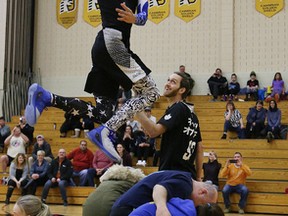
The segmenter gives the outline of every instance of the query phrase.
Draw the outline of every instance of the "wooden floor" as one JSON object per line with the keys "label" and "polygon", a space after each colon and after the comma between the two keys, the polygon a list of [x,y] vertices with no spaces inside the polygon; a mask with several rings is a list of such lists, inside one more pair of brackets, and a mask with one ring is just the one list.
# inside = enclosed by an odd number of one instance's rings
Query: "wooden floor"
{"label": "wooden floor", "polygon": [[[52,214],[70,216],[78,216],[82,215],[82,206],[78,205],[70,205],[66,207],[65,207],[61,205],[49,205]],[[13,203],[7,206],[2,202],[0,202],[0,208],[1,206],[0,212],[0,216],[3,215],[7,215],[8,212],[11,213],[14,205]],[[273,215],[271,214],[242,214],[245,216],[245,215],[248,216],[248,215],[252,216],[264,216]],[[224,214],[226,215],[229,216],[239,216],[239,214],[235,213]],[[95,216],[97,216],[96,214]]]}

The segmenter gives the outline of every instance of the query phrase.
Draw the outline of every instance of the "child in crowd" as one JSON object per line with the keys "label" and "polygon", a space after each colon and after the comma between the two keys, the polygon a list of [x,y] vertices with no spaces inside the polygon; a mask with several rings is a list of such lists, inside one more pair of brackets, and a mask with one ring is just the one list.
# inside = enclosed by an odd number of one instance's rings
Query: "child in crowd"
{"label": "child in crowd", "polygon": [[230,100],[234,100],[234,98],[237,102],[238,98],[238,94],[240,90],[240,85],[237,81],[237,76],[234,72],[231,76],[231,80],[228,86],[229,94],[229,96]]}
{"label": "child in crowd", "polygon": [[255,102],[256,101],[258,100],[258,94],[259,82],[256,77],[256,74],[253,70],[250,74],[250,80],[247,81],[247,83],[246,96],[245,101],[249,101],[251,98],[252,95]]}
{"label": "child in crowd", "polygon": [[270,95],[264,100],[267,102],[271,101],[274,98],[276,102],[279,102],[281,98],[284,98],[285,94],[284,81],[282,80],[282,76],[280,72],[276,72],[274,76],[274,78],[272,82],[272,91],[271,95]]}

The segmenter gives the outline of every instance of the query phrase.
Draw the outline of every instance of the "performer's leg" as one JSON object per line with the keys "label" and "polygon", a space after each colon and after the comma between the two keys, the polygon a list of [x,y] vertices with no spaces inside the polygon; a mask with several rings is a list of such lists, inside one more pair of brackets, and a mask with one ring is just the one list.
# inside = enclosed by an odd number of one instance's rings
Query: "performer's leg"
{"label": "performer's leg", "polygon": [[47,107],[51,107],[51,106],[59,108],[66,112],[70,112],[76,116],[78,116],[81,118],[85,117],[89,117],[93,121],[97,123],[104,123],[113,115],[114,101],[104,96],[95,96],[96,104],[95,108],[91,103],[89,103],[81,100],[77,98],[73,98],[60,96],[52,93],[46,90],[39,85],[35,83],[35,84],[31,85],[28,92],[28,102],[26,106],[25,112],[25,116],[27,121],[30,126],[34,126],[43,111]]}
{"label": "performer's leg", "polygon": [[150,106],[159,98],[160,94],[153,79],[148,75],[135,83],[133,89],[137,95],[133,98],[129,99],[116,113],[112,118],[105,123],[105,125],[99,127],[91,131],[87,134],[88,138],[94,143],[112,160],[116,162],[121,163],[121,158],[118,154],[114,147],[115,136],[115,132],[128,120],[134,116],[138,112],[143,111],[146,106]]}
{"label": "performer's leg", "polygon": [[116,112],[117,113],[110,118],[105,124],[108,128],[114,131],[116,131],[124,124],[130,119],[133,118],[136,113],[139,112],[143,111],[145,107],[150,106],[159,98],[160,94],[158,89],[153,79],[148,75],[142,79],[141,79],[137,82],[135,84],[132,88],[136,94],[136,96],[125,102],[123,106]]}

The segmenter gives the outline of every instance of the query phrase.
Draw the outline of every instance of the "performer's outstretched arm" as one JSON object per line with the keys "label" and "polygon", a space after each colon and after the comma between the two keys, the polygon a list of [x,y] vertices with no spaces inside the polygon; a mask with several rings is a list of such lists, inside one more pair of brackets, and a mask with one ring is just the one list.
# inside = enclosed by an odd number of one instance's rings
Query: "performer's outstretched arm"
{"label": "performer's outstretched arm", "polygon": [[127,7],[125,3],[122,3],[121,5],[123,9],[117,8],[116,7],[116,12],[117,10],[119,16],[118,20],[133,24],[140,25],[145,25],[146,22],[148,17],[148,1],[146,0],[138,0],[137,13],[138,14],[134,14],[131,9]]}

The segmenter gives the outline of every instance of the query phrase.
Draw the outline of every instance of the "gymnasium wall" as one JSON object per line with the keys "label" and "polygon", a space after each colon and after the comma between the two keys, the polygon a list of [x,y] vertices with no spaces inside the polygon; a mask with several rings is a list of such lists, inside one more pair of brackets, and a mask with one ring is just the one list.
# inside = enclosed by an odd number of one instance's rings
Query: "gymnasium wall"
{"label": "gymnasium wall", "polygon": [[[256,11],[254,0],[202,0],[201,7],[201,14],[189,23],[184,22],[174,15],[174,1],[171,0],[169,17],[157,25],[149,21],[144,27],[132,26],[131,48],[153,71],[152,75],[156,81],[161,91],[169,74],[178,70],[179,65],[184,64],[187,70],[197,82],[192,93],[197,94],[207,94],[208,88],[206,82],[217,67],[222,68],[224,76],[229,79],[232,72],[237,73],[241,86],[244,87],[249,78],[249,74],[253,69],[257,74],[261,87],[270,85],[276,71],[280,71],[284,77],[284,81],[288,83],[288,75],[284,76],[288,69],[288,43],[288,36],[287,29],[288,21],[287,6],[272,18],[268,18]],[[36,2],[35,43],[35,53],[34,70],[41,74],[43,86],[58,94],[69,96],[82,96],[86,95],[83,90],[87,73],[90,71],[91,65],[90,51],[96,35],[101,27],[94,28],[86,23],[83,19],[83,1],[79,0],[78,22],[68,29],[66,29],[56,23],[56,0],[42,0]]]}

